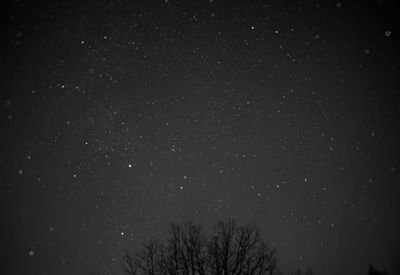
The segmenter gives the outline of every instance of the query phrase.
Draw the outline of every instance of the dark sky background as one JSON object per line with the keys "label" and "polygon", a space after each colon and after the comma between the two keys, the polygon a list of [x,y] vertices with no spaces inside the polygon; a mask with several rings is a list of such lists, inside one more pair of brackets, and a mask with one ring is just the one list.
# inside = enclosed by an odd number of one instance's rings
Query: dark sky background
{"label": "dark sky background", "polygon": [[286,272],[310,266],[319,274],[365,274],[369,263],[392,272],[399,272],[400,239],[399,120],[399,36],[394,5],[384,1],[166,1],[38,1],[20,0],[1,4],[2,21],[0,104],[1,142],[0,166],[1,240],[1,274],[88,274],[91,270],[107,274],[121,274],[121,254],[126,247],[133,249],[150,236],[165,238],[170,222],[190,220],[202,223],[207,230],[219,219],[234,217],[240,225],[255,220],[261,227],[263,238],[278,249],[279,268]]}

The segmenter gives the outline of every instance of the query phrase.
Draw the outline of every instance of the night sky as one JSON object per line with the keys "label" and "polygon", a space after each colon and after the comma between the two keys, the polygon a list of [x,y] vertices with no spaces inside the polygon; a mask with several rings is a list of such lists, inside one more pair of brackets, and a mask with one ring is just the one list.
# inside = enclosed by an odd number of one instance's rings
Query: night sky
{"label": "night sky", "polygon": [[91,270],[107,274],[121,274],[122,253],[127,247],[132,250],[149,237],[165,238],[170,223],[191,220],[202,223],[207,230],[220,219],[235,218],[239,224],[257,221],[264,239],[278,248],[278,267],[285,272],[310,266],[319,274],[365,274],[369,263],[394,273],[399,271],[400,240],[399,81],[399,36],[394,5],[385,1],[232,1],[213,0],[181,1],[176,0],[142,1],[36,1],[20,0],[1,4],[2,22],[0,102],[1,149],[0,153],[1,253],[0,274],[88,274]]}

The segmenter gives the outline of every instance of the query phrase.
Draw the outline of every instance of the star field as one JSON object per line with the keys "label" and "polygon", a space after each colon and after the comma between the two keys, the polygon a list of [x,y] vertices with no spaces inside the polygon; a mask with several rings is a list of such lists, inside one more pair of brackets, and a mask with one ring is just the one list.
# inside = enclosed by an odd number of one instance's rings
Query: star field
{"label": "star field", "polygon": [[363,274],[370,264],[398,273],[399,237],[399,135],[398,30],[394,23],[394,8],[386,1],[364,1],[356,4],[345,1],[120,1],[50,1],[39,4],[26,1],[16,1],[5,4],[4,14],[0,98],[1,147],[0,164],[2,237],[1,270],[4,274],[84,274],[95,271],[105,274],[122,274],[121,255],[126,248],[133,249],[150,236],[165,238],[170,222],[193,220],[208,228],[218,220],[233,217],[240,223],[256,220],[262,231],[263,238],[278,249],[278,267],[285,272],[310,266],[319,274]]}

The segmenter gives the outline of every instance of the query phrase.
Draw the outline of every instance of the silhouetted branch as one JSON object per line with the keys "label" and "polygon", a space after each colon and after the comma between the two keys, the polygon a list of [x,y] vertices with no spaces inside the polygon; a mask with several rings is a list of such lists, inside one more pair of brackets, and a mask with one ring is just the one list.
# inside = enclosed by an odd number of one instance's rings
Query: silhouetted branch
{"label": "silhouetted branch", "polygon": [[127,274],[134,275],[153,275],[157,274],[166,275],[206,275],[210,274],[223,275],[273,275],[276,270],[276,260],[275,258],[276,250],[271,248],[264,242],[261,239],[258,227],[254,224],[249,224],[244,226],[238,227],[233,219],[229,219],[231,220],[218,222],[214,228],[210,236],[207,237],[202,231],[201,226],[190,222],[183,224],[171,224],[169,237],[164,245],[153,238],[147,243],[143,245],[142,249],[132,256],[126,251],[124,257],[124,270]]}

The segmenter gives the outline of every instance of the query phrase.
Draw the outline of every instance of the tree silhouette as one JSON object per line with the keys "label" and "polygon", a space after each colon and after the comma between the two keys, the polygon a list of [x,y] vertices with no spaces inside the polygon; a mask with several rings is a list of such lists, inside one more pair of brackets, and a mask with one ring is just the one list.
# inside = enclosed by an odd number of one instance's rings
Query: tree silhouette
{"label": "tree silhouette", "polygon": [[302,270],[300,269],[298,269],[291,273],[291,275],[315,275],[314,271],[313,271],[309,266],[305,272],[300,271]]}
{"label": "tree silhouette", "polygon": [[207,275],[211,274],[232,275],[271,275],[276,273],[276,250],[263,241],[260,236],[259,228],[253,223],[238,227],[233,219],[226,221],[220,221],[215,225],[211,234],[207,235],[203,233],[200,225],[189,222],[182,224],[171,224],[169,235],[165,243],[152,239],[142,245],[142,248],[134,254],[125,251],[123,262],[125,274],[134,275]]}
{"label": "tree silhouette", "polygon": [[377,269],[371,265],[369,265],[368,270],[368,275],[386,275],[388,274],[386,270],[381,271]]}

